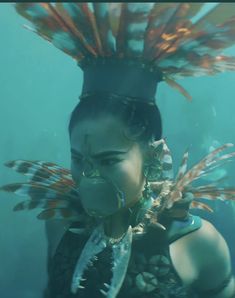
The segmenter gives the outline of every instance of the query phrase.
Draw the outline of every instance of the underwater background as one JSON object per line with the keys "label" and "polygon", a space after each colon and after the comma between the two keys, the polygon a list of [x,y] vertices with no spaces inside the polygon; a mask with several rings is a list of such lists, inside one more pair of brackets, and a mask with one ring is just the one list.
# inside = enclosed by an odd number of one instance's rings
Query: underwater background
{"label": "underwater background", "polygon": [[[75,61],[38,36],[24,29],[21,24],[28,23],[14,11],[13,4],[0,3],[0,151],[0,185],[15,182],[25,181],[24,177],[5,167],[4,162],[15,159],[40,160],[52,161],[67,168],[70,168],[70,152],[67,128],[71,111],[78,101],[82,83],[82,72],[76,65]],[[188,102],[180,94],[163,83],[159,84],[156,99],[163,117],[163,134],[172,152],[176,169],[186,148],[190,148],[189,165],[193,164],[214,148],[227,142],[235,143],[235,73],[230,72],[211,77],[189,78],[179,81],[193,97],[193,102]],[[44,228],[44,222],[35,218],[39,210],[27,212],[13,212],[12,209],[16,203],[21,201],[19,197],[1,192],[0,197],[0,298],[41,298],[43,289],[47,283],[46,262],[47,245]],[[226,240],[230,249],[233,269],[235,273],[235,203],[229,202],[216,202],[211,204],[214,209],[214,214],[209,214],[204,211],[194,212],[211,221],[222,234]],[[207,182],[217,178],[222,178],[227,175],[227,179],[221,182],[221,186],[235,186],[235,160],[217,171],[212,175],[207,177]],[[235,46],[224,52],[235,56]]]}

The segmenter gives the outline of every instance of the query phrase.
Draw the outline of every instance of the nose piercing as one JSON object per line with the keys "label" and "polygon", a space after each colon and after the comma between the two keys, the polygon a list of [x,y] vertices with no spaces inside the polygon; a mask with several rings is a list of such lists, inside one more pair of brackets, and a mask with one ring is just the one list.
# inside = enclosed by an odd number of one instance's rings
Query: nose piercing
{"label": "nose piercing", "polygon": [[84,177],[91,178],[99,177],[101,176],[99,170],[96,165],[93,164],[91,160],[85,159],[84,158],[85,164],[83,166],[82,176]]}
{"label": "nose piercing", "polygon": [[85,173],[85,171],[82,172],[82,176],[85,177],[93,178],[94,177],[100,177],[100,174],[98,170],[96,169],[94,169],[88,173]]}
{"label": "nose piercing", "polygon": [[92,162],[89,160],[85,160],[85,164],[83,168],[82,176],[85,177],[89,177],[94,170],[94,166]]}

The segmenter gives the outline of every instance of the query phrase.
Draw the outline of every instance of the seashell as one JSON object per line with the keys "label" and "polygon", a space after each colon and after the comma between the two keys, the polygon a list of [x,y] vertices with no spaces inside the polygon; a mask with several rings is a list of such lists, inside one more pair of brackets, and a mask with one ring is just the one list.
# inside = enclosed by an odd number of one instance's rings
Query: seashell
{"label": "seashell", "polygon": [[157,275],[159,277],[163,276],[169,273],[170,267],[170,262],[168,258],[166,256],[162,255],[155,255],[151,257],[149,261],[149,271],[153,274]]}
{"label": "seashell", "polygon": [[153,255],[149,260],[149,264],[154,264],[154,265],[158,264],[160,260],[162,255]]}
{"label": "seashell", "polygon": [[148,272],[142,272],[137,275],[135,280],[137,288],[142,292],[148,293],[151,292],[156,289],[158,285],[158,281],[156,277],[152,274]]}
{"label": "seashell", "polygon": [[169,260],[166,256],[162,255],[153,255],[149,260],[149,264],[159,264],[157,263],[169,266],[170,265],[170,261]]}

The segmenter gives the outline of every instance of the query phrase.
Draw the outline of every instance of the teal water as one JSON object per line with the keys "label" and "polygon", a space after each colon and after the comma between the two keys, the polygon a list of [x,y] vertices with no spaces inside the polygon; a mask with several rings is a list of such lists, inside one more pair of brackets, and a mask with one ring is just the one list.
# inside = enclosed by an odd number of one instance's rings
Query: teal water
{"label": "teal water", "polygon": [[[2,166],[5,161],[16,159],[35,159],[55,162],[67,168],[70,166],[69,143],[67,129],[70,113],[77,102],[80,93],[82,81],[82,73],[73,60],[41,38],[21,27],[26,21],[16,14],[12,5],[0,3],[0,34],[1,38],[0,59],[0,185],[26,180],[20,175]],[[163,119],[164,135],[172,152],[176,165],[178,165],[184,150],[190,146],[190,164],[195,163],[208,152],[210,145],[230,142],[235,143],[235,73],[224,73],[213,77],[191,78],[185,79],[180,82],[190,93],[193,97],[193,101],[189,103],[178,93],[162,83],[158,86],[157,100]],[[46,242],[43,222],[36,219],[37,211],[13,213],[12,209],[15,204],[20,201],[20,197],[0,193],[1,206],[0,215],[0,298],[39,298],[47,280],[46,271]],[[235,241],[233,229],[235,225],[235,207],[230,203],[216,203],[214,215],[209,215],[204,212],[200,212],[201,216],[212,221],[228,242],[232,254],[233,264],[235,264]],[[235,187],[235,161],[226,166],[228,177],[227,184]],[[235,56],[235,46],[224,52]],[[218,172],[214,175],[223,175],[223,172]]]}

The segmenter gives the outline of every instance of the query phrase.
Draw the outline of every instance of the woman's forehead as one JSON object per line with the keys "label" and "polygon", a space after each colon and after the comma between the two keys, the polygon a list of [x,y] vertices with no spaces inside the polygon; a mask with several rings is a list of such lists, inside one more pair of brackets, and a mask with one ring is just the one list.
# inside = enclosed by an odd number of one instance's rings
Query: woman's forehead
{"label": "woman's forehead", "polygon": [[125,137],[125,128],[123,123],[118,119],[114,117],[107,116],[94,119],[89,119],[83,120],[77,123],[74,127],[71,134],[71,147],[77,151],[82,152],[84,151],[90,154],[93,152],[94,154],[106,150],[125,150],[129,148],[134,143]]}

